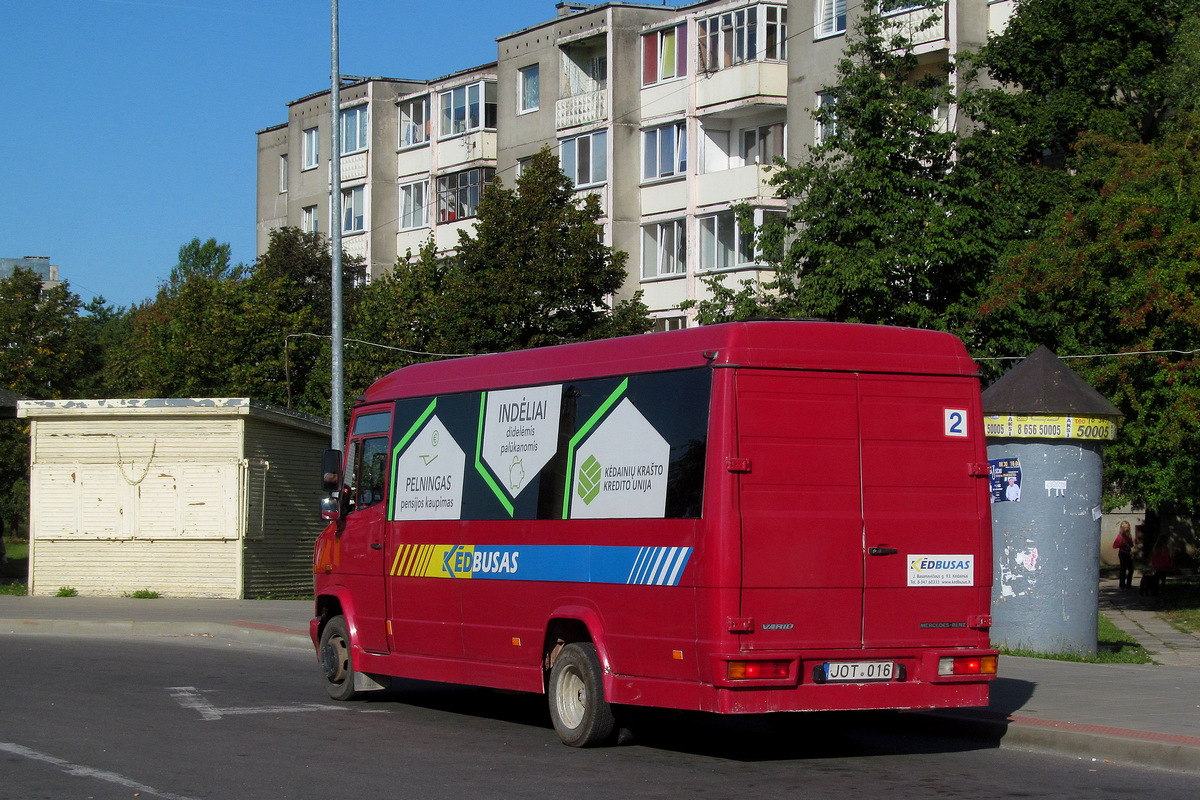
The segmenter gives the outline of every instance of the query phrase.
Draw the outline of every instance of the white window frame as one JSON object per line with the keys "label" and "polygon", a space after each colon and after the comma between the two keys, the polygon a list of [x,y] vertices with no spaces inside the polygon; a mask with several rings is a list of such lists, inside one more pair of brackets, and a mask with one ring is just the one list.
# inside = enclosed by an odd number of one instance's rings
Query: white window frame
{"label": "white window frame", "polygon": [[364,104],[342,110],[339,116],[341,139],[341,155],[344,156],[366,151],[368,147],[369,131],[369,119],[368,106]]}
{"label": "white window frame", "polygon": [[700,69],[710,72],[753,61],[787,61],[786,39],[787,5],[763,4],[751,5],[702,18],[697,21],[698,39],[697,47]]}
{"label": "white window frame", "polygon": [[847,0],[815,0],[814,5],[814,36],[819,39],[824,37],[838,35],[845,33],[847,26]]}
{"label": "white window frame", "polygon": [[687,274],[687,236],[686,219],[681,218],[642,225],[642,280],[651,280],[659,278],[679,277]]}
{"label": "white window frame", "polygon": [[319,128],[313,127],[302,131],[303,162],[302,169],[305,171],[317,168],[319,164]]}
{"label": "white window frame", "polygon": [[519,74],[518,87],[518,114],[528,113],[539,110],[540,100],[540,64],[536,63],[517,70]]}
{"label": "white window frame", "polygon": [[423,228],[428,226],[429,209],[429,183],[427,179],[402,184],[399,189],[400,230],[411,230]]}
{"label": "white window frame", "polygon": [[342,189],[342,232],[348,234],[363,233],[366,229],[365,221],[366,217],[366,189],[365,185],[363,185]]}
{"label": "white window frame", "polygon": [[[776,157],[786,158],[787,129],[785,120],[739,129],[738,147],[740,158],[744,165],[772,165]],[[765,148],[764,143],[770,145],[771,153],[764,153]]]}
{"label": "white window frame", "polygon": [[447,224],[473,218],[477,215],[478,205],[484,191],[493,181],[495,172],[494,168],[476,168],[438,176],[437,185],[438,224]]}
{"label": "white window frame", "polygon": [[428,144],[430,136],[429,95],[404,100],[398,103],[398,149],[405,149]]}
{"label": "white window frame", "polygon": [[917,2],[902,2],[893,4],[891,8],[884,8],[887,4],[881,1],[878,5],[879,11],[882,15],[889,16],[897,15],[909,12],[923,7],[925,3]]}
{"label": "white window frame", "polygon": [[[563,171],[574,184],[577,189],[606,184],[608,170],[607,131],[602,129],[560,141],[560,161]],[[580,157],[580,153],[585,153],[587,157]]]}
{"label": "white window frame", "polygon": [[[686,24],[677,24],[643,34],[642,74],[644,87],[663,82],[685,78],[687,73],[686,44]],[[653,51],[653,65],[649,60]]]}
{"label": "white window frame", "polygon": [[[699,272],[717,272],[742,268],[764,263],[754,246],[753,233],[741,231],[736,212],[729,210],[698,217],[699,237]],[[753,225],[762,226],[766,214],[783,214],[780,210],[756,208],[753,212]]]}
{"label": "white window frame", "polygon": [[304,206],[302,209],[301,230],[307,233],[315,232],[319,230],[319,216],[318,205]]}
{"label": "white window frame", "polygon": [[643,130],[643,168],[642,177],[645,182],[681,177],[685,175],[687,170],[687,130],[685,121],[680,121]]}
{"label": "white window frame", "polygon": [[288,189],[289,169],[289,160],[287,152],[279,155],[279,193],[287,193]]}
{"label": "white window frame", "polygon": [[837,127],[835,98],[831,94],[819,91],[816,95],[816,109],[832,108],[833,120],[824,124],[818,120],[814,120],[815,127],[814,134],[814,146],[821,146],[831,137],[836,135]]}
{"label": "white window frame", "polygon": [[439,92],[439,103],[440,117],[439,138],[443,139],[466,134],[481,130],[494,130],[496,126],[496,82],[481,80]]}

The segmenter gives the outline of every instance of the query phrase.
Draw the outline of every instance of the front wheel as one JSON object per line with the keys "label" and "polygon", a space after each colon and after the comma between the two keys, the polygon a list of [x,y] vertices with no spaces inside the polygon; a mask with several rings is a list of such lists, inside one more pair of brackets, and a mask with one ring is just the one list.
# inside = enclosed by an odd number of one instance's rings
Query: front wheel
{"label": "front wheel", "polygon": [[590,643],[571,643],[563,648],[551,669],[548,695],[549,709],[555,730],[566,745],[577,747],[589,747],[609,742],[616,727],[611,705],[604,699],[601,668],[594,645]]}
{"label": "front wheel", "polygon": [[343,616],[339,615],[329,620],[322,633],[318,650],[318,657],[325,679],[326,690],[332,699],[343,701],[353,699],[356,695],[354,687],[354,672],[351,659],[350,639],[346,622]]}

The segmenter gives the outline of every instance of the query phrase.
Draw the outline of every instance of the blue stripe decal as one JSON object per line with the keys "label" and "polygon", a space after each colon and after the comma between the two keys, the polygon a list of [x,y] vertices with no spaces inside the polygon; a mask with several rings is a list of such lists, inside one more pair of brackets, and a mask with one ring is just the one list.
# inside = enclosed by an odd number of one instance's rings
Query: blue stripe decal
{"label": "blue stripe decal", "polygon": [[514,580],[548,582],[622,584],[633,585],[679,586],[692,552],[692,547],[663,547],[547,545],[511,546],[491,545],[400,545],[406,553],[416,549],[428,550],[431,555],[416,568],[409,567],[411,560],[398,553],[392,575],[401,578],[449,578],[483,580]]}

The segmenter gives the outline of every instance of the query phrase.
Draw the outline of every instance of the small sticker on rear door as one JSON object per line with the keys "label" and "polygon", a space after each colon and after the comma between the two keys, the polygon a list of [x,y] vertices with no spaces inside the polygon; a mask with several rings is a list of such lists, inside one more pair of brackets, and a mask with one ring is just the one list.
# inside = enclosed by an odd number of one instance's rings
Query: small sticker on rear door
{"label": "small sticker on rear door", "polygon": [[907,585],[911,587],[954,586],[974,586],[974,555],[908,555]]}

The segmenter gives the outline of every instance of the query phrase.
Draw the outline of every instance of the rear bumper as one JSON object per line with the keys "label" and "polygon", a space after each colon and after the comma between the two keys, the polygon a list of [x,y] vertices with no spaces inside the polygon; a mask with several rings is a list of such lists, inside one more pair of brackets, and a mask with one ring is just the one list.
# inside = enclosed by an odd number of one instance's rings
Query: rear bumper
{"label": "rear bumper", "polygon": [[[815,654],[809,653],[767,652],[712,655],[710,661],[713,678],[710,710],[720,713],[764,713],[778,711],[861,710],[870,709],[921,709],[987,706],[989,683],[996,677],[994,672],[967,674],[939,674],[939,664],[945,659],[984,659],[998,655],[995,649],[945,649],[880,652],[864,651],[832,651]],[[825,664],[864,664],[891,663],[890,677],[858,681],[827,679]],[[773,662],[771,671],[780,676],[766,679],[732,679],[730,666],[757,662]]]}

